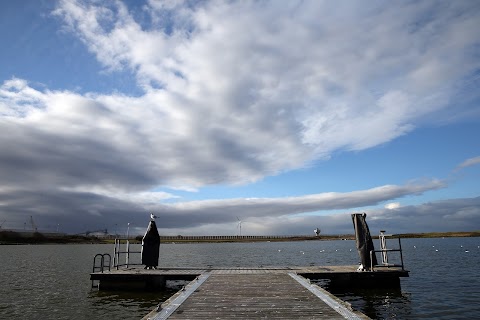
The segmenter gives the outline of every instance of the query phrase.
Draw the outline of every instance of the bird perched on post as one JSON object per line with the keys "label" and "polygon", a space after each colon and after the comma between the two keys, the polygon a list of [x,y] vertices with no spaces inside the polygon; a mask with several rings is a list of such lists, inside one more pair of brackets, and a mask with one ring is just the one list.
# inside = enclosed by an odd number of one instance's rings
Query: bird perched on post
{"label": "bird perched on post", "polygon": [[155,221],[156,217],[157,219],[158,217],[152,213],[150,215],[151,221]]}

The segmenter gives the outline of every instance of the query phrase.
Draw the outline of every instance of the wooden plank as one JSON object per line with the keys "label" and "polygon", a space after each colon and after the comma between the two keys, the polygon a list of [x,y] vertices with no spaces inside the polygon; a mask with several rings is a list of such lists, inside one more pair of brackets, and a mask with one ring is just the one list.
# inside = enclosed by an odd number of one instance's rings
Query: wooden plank
{"label": "wooden plank", "polygon": [[289,275],[304,287],[311,292],[320,299],[337,312],[347,319],[356,320],[365,319],[366,317],[365,315],[356,313],[351,310],[349,306],[347,308],[344,302],[339,299],[325,290],[316,285],[311,284],[309,280],[298,275],[293,273],[289,273]]}
{"label": "wooden plank", "polygon": [[164,320],[169,318],[177,309],[191,294],[197,290],[199,286],[203,284],[208,278],[210,275],[210,273],[206,273],[201,275],[187,285],[187,287],[180,291],[168,300],[168,303],[165,304],[163,308],[160,308],[151,312],[150,314],[143,318],[144,319],[148,320],[152,319],[157,320]]}
{"label": "wooden plank", "polygon": [[[167,318],[172,320],[197,319],[278,319],[293,319],[297,320],[310,319],[343,319],[347,318],[339,313],[286,273],[248,273],[248,269],[238,270],[236,274],[220,273],[213,274],[198,288],[180,305],[176,306],[176,310]],[[150,319],[158,319],[154,317]]]}

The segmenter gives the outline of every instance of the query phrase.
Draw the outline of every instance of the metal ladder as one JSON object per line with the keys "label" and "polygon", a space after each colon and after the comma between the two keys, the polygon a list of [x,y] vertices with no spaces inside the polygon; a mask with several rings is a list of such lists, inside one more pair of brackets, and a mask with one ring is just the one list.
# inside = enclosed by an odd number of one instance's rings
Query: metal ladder
{"label": "metal ladder", "polygon": [[[100,272],[102,273],[105,271],[110,271],[111,263],[111,258],[110,254],[106,253],[102,254],[96,254],[94,258],[93,263],[92,273]],[[99,280],[92,280],[92,288],[99,288],[99,284],[100,284]]]}

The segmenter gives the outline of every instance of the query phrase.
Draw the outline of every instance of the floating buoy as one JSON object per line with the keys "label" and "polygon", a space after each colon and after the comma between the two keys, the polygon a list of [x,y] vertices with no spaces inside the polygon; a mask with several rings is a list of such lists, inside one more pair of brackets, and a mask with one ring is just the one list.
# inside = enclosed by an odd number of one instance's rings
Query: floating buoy
{"label": "floating buoy", "polygon": [[438,252],[440,250],[437,249],[434,251]]}

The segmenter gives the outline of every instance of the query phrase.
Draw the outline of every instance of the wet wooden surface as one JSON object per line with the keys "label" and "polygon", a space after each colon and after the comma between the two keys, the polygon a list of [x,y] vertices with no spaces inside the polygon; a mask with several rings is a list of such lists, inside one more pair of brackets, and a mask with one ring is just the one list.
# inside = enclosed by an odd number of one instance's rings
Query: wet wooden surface
{"label": "wet wooden surface", "polygon": [[[168,276],[183,275],[199,275],[209,271],[214,274],[243,273],[284,273],[293,272],[306,275],[313,274],[325,275],[346,274],[362,274],[367,272],[357,272],[357,266],[347,265],[345,266],[317,266],[295,267],[260,267],[254,268],[250,267],[224,268],[171,268],[145,269],[141,267],[120,268],[119,270],[113,269],[109,271],[91,273],[91,278],[92,280],[103,277],[108,277],[111,275],[128,275],[132,276],[139,275],[164,275]],[[408,272],[396,267],[378,269],[374,272],[376,273],[392,274],[392,276],[408,277]]]}
{"label": "wet wooden surface", "polygon": [[[314,319],[347,319],[307,289],[285,272],[261,273],[245,273],[212,273],[206,281],[200,286],[168,317],[154,317],[150,319],[201,319],[287,319],[291,320]],[[368,319],[366,316],[356,314],[357,319]],[[340,301],[340,307],[347,309],[344,303]],[[330,295],[325,290],[325,294]]]}

